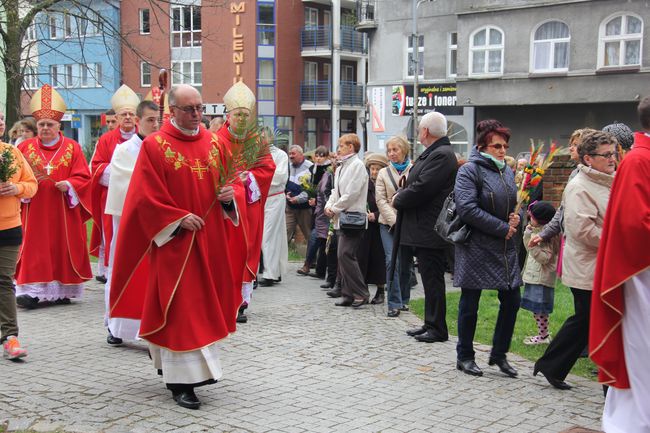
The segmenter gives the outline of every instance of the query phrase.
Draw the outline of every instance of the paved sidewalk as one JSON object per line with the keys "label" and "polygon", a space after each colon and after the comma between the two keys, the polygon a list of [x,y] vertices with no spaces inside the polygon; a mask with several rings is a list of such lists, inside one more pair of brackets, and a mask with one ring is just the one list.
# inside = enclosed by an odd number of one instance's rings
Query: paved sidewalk
{"label": "paved sidewalk", "polygon": [[143,343],[119,348],[107,346],[103,325],[103,287],[91,283],[83,299],[70,305],[18,312],[23,343],[30,351],[25,363],[16,364],[0,359],[0,426],[7,422],[9,431],[25,429],[90,433],[153,432],[476,432],[557,432],[575,425],[598,429],[603,400],[599,384],[571,376],[574,390],[562,392],[549,388],[543,378],[532,377],[532,362],[511,357],[521,377],[511,380],[487,365],[488,347],[478,346],[477,361],[486,374],[481,378],[470,377],[455,370],[455,341],[432,344],[416,343],[403,332],[418,321],[412,314],[404,314],[398,319],[386,319],[384,306],[365,306],[358,310],[335,307],[319,286],[321,280],[295,276],[294,264],[281,285],[255,291],[248,324],[241,325],[238,332],[221,343],[224,378],[218,384],[201,388],[196,392],[204,405],[196,412],[178,407],[151,365]]}

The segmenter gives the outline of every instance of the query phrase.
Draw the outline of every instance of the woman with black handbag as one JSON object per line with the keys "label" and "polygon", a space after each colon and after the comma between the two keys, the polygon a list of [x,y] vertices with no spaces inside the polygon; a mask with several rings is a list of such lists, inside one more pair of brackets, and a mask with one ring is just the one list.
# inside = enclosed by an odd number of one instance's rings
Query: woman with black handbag
{"label": "woman with black handbag", "polygon": [[360,149],[360,140],[356,134],[345,134],[339,138],[337,154],[339,162],[334,179],[334,187],[325,208],[325,214],[329,217],[334,218],[334,229],[338,231],[338,251],[337,255],[341,278],[341,300],[337,302],[335,306],[350,306],[357,308],[368,303],[370,295],[359,265],[357,254],[362,238],[362,233],[366,230],[367,224],[366,208],[367,204],[368,176],[364,163],[357,157]]}
{"label": "woman with black handbag", "polygon": [[477,125],[477,146],[472,152],[468,162],[459,169],[454,190],[457,212],[461,219],[472,231],[466,244],[456,244],[454,286],[461,287],[458,318],[457,368],[467,374],[478,376],[484,374],[475,362],[473,340],[476,328],[480,296],[484,289],[497,289],[500,305],[489,361],[489,365],[497,365],[502,372],[511,377],[517,377],[517,371],[507,362],[506,355],[510,346],[520,300],[521,272],[518,264],[516,244],[514,238],[520,218],[512,212],[516,206],[517,190],[513,173],[504,162],[511,132],[496,120],[485,120]]}

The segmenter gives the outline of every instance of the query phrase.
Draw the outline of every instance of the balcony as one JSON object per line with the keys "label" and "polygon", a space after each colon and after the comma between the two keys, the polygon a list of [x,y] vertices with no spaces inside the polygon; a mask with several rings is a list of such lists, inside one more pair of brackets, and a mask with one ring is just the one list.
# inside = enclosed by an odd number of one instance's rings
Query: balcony
{"label": "balcony", "polygon": [[[303,57],[330,57],[332,48],[332,30],[330,26],[309,26],[301,28],[301,52]],[[341,54],[345,57],[356,57],[367,54],[368,50],[367,45],[367,38],[365,34],[357,31],[352,27],[341,26]]]}
{"label": "balcony", "polygon": [[377,6],[377,0],[359,0],[357,3],[357,12],[358,22],[356,26],[355,25],[356,30],[363,32],[369,32],[377,28],[376,14]]}
{"label": "balcony", "polygon": [[[300,92],[301,108],[304,110],[327,110],[331,109],[332,101],[332,85],[331,81],[310,81],[306,82],[301,82]],[[340,84],[340,103],[342,108],[359,109],[364,106],[364,86],[355,82],[350,82],[342,81]]]}

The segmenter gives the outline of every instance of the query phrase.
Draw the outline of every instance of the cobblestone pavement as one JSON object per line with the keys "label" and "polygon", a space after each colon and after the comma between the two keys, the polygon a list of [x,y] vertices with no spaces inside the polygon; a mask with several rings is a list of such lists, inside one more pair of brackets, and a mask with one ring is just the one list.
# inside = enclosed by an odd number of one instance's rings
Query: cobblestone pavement
{"label": "cobblestone pavement", "polygon": [[486,374],[481,378],[470,377],[455,370],[455,341],[434,344],[416,343],[403,332],[419,321],[410,312],[397,319],[385,318],[385,306],[365,306],[358,310],[336,307],[319,287],[320,280],[295,276],[295,263],[281,285],[256,290],[248,322],[222,344],[223,381],[196,391],[203,404],[197,412],[178,407],[149,363],[144,344],[110,348],[105,342],[105,331],[102,325],[103,295],[101,285],[91,283],[83,299],[70,305],[18,312],[23,343],[30,351],[24,363],[13,363],[0,359],[0,426],[7,422],[9,431],[28,429],[47,433],[61,428],[67,432],[288,432],[557,432],[576,425],[598,429],[603,400],[599,384],[575,377],[569,379],[577,386],[571,391],[556,391],[545,384],[544,378],[532,377],[532,362],[510,357],[522,377],[511,380],[487,365],[488,347],[478,346],[477,361]]}

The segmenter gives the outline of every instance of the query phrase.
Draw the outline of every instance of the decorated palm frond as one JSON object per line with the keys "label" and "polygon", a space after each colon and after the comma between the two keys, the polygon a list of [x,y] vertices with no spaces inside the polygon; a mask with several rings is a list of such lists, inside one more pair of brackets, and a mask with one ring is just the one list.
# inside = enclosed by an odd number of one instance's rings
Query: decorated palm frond
{"label": "decorated palm frond", "polygon": [[0,181],[6,182],[19,170],[15,163],[15,157],[12,148],[8,146],[4,146],[4,148],[0,154]]}
{"label": "decorated palm frond", "polygon": [[531,140],[530,155],[527,163],[523,170],[524,174],[519,189],[517,203],[514,213],[518,214],[523,205],[529,202],[531,193],[537,188],[546,172],[552,163],[554,158],[561,149],[555,141],[551,141],[551,146],[548,154],[539,165],[537,161],[544,147],[544,142],[539,141],[536,146],[533,139]]}

